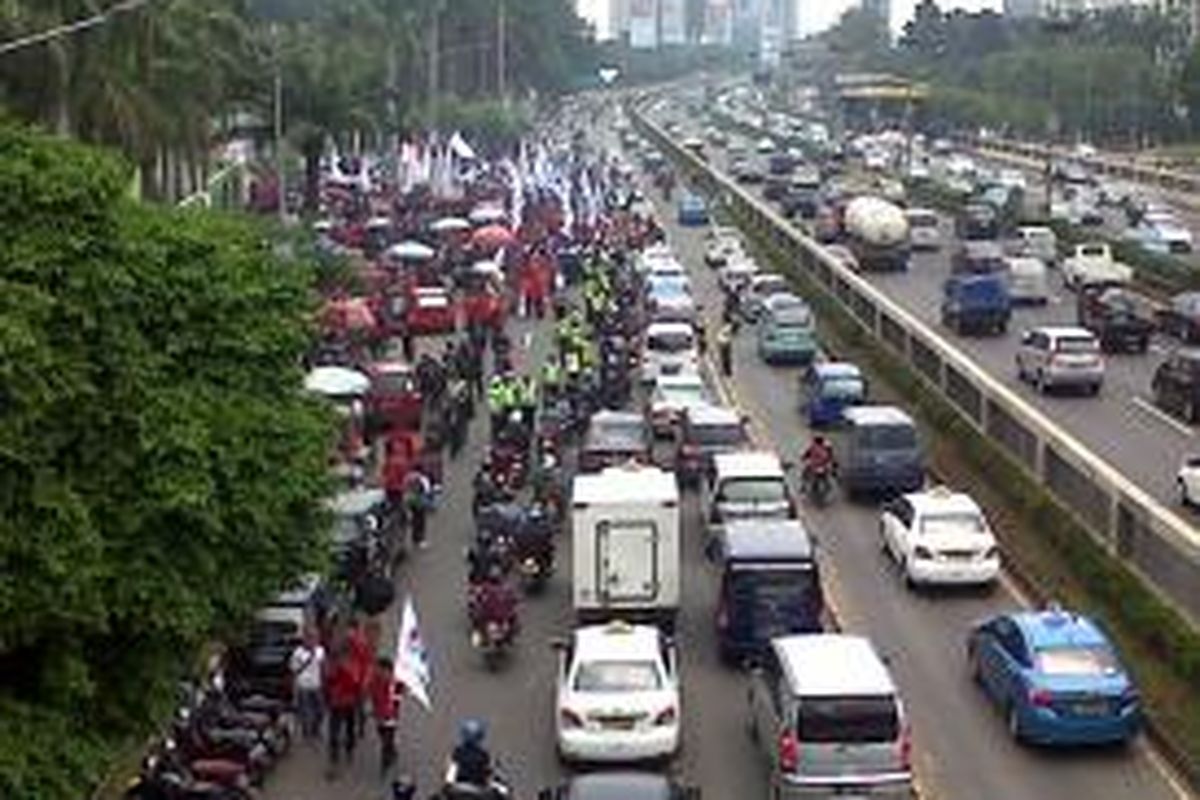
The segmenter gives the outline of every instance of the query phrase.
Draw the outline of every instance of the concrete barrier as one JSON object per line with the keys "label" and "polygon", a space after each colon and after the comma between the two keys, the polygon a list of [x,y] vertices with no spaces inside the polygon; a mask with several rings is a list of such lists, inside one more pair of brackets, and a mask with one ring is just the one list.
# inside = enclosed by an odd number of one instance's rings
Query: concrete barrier
{"label": "concrete barrier", "polygon": [[694,186],[732,208],[758,232],[794,258],[795,266],[805,271],[889,351],[907,363],[924,382],[944,396],[976,430],[1010,454],[1065,507],[1071,510],[1108,554],[1131,568],[1158,596],[1181,613],[1193,627],[1200,628],[1200,530],[1139,487],[1052,420],[981,368],[940,334],[847,267],[766,205],[689,152],[677,146],[663,130],[633,108],[630,113],[638,129],[685,169]]}

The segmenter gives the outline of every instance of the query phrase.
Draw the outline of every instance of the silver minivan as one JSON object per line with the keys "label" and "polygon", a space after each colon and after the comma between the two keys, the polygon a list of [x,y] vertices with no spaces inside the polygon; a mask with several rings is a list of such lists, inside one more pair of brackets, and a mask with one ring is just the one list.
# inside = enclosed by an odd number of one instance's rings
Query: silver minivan
{"label": "silver minivan", "polygon": [[776,520],[797,518],[797,510],[788,485],[784,464],[775,453],[766,451],[741,451],[716,454],[713,458],[713,470],[704,494],[704,506],[707,516],[707,527],[710,537],[719,536],[726,523],[735,520]]}
{"label": "silver minivan", "polygon": [[748,732],[764,751],[771,766],[771,797],[780,799],[843,796],[870,798],[912,798],[911,738],[902,703],[889,671],[866,637],[825,633],[786,636],[773,639],[763,658],[752,667],[748,697]]}

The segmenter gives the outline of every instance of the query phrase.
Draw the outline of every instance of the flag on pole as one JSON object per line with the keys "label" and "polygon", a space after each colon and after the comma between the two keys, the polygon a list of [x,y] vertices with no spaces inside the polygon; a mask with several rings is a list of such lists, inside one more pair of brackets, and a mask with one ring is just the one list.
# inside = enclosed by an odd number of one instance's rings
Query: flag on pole
{"label": "flag on pole", "polygon": [[431,709],[429,693],[432,678],[428,655],[419,628],[414,605],[409,595],[403,608],[396,652],[394,660],[394,679],[404,686],[408,694],[415,698],[427,711]]}

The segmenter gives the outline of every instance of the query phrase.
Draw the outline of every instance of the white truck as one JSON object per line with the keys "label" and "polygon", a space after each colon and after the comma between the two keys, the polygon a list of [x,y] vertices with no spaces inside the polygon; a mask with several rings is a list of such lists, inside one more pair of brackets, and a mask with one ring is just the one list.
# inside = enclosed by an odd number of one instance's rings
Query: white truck
{"label": "white truck", "polygon": [[653,466],[633,465],[608,468],[598,473],[579,475],[574,478],[572,501],[573,568],[572,575],[573,606],[581,623],[615,618],[648,619],[672,629],[680,601],[681,544],[680,540],[681,518],[680,497],[675,475]]}
{"label": "white truck", "polygon": [[1075,290],[1082,286],[1102,283],[1125,284],[1132,282],[1135,271],[1129,266],[1115,259],[1109,244],[1102,242],[1090,242],[1075,246],[1071,255],[1063,260],[1061,269],[1064,283],[1068,288]]}
{"label": "white truck", "polygon": [[879,197],[863,196],[850,201],[845,208],[843,224],[850,246],[863,270],[907,270],[910,247],[910,234],[908,218],[900,207]]}

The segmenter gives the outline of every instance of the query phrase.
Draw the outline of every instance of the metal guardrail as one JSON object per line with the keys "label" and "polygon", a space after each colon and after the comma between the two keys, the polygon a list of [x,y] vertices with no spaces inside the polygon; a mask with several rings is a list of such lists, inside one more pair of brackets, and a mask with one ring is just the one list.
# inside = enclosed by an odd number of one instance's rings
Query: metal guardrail
{"label": "metal guardrail", "polygon": [[969,141],[977,148],[1009,153],[1037,161],[1070,160],[1083,165],[1093,171],[1122,178],[1129,181],[1157,186],[1177,192],[1200,194],[1200,176],[1169,170],[1151,168],[1109,158],[1091,157],[1082,157],[1062,148],[1040,144],[993,138],[983,139],[976,138]]}
{"label": "metal guardrail", "polygon": [[1146,585],[1200,629],[1200,531],[1124,476],[1119,471],[975,363],[941,335],[839,261],[767,206],[677,144],[661,129],[634,108],[630,112],[637,127],[678,162],[684,164],[695,185],[740,211],[750,225],[795,259],[794,264],[812,277],[866,330],[906,364],[927,385],[940,393],[979,433],[997,444],[1079,519],[1102,549],[1141,576]]}

